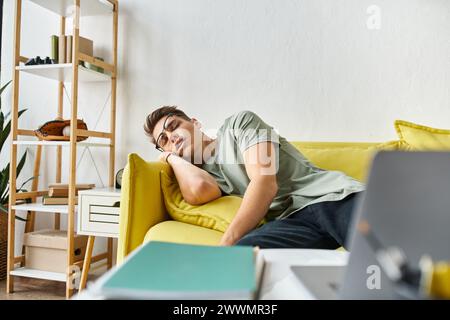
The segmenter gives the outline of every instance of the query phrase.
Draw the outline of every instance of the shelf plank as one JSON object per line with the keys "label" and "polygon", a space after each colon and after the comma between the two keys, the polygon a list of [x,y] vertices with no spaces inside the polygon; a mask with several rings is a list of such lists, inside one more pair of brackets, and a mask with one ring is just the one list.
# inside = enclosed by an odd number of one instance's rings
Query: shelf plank
{"label": "shelf plank", "polygon": [[11,275],[30,278],[43,279],[57,281],[62,282],[66,282],[66,274],[64,273],[52,272],[34,269],[24,267],[20,267],[15,269],[10,272]]}
{"label": "shelf plank", "polygon": [[[41,203],[28,203],[24,204],[21,204],[12,206],[13,210],[24,211],[35,211],[42,212],[57,213],[68,214],[68,205],[44,205]],[[75,206],[75,211],[77,211],[77,206]]]}
{"label": "shelf plank", "polygon": [[[70,146],[70,142],[68,141],[52,141],[30,140],[17,140],[12,142],[14,143],[12,144],[21,145],[33,145],[54,146],[61,146],[65,147]],[[110,143],[94,142],[79,142],[78,141],[77,146],[84,147],[110,147]]]}
{"label": "shelf plank", "polygon": [[[82,16],[105,15],[111,13],[113,10],[113,5],[109,1],[105,0],[81,0],[80,3],[81,10],[80,15]],[[32,2],[57,14],[65,17],[72,16],[73,12],[73,0],[29,0]]]}
{"label": "shelf plank", "polygon": [[[50,64],[38,65],[24,66],[26,65],[17,66],[16,69],[17,70],[46,78],[69,83],[72,81],[72,63],[67,63],[63,64]],[[82,66],[79,66],[79,73],[78,77],[80,82],[104,82],[109,80],[111,77],[107,74],[91,70],[86,68]]]}
{"label": "shelf plank", "polygon": [[93,64],[93,65],[113,73],[115,72],[115,66],[111,64],[105,62],[94,57],[87,55],[83,53],[79,52],[79,59],[82,61],[87,62]]}
{"label": "shelf plank", "polygon": [[92,131],[88,130],[78,129],[77,132],[77,136],[90,137],[94,137],[107,139],[111,139],[112,134],[108,132]]}
{"label": "shelf plank", "polygon": [[101,196],[106,196],[110,197],[113,196],[117,196],[119,199],[121,195],[121,189],[118,189],[114,187],[96,187],[96,188],[85,190],[81,190],[77,193],[80,195],[84,195]]}

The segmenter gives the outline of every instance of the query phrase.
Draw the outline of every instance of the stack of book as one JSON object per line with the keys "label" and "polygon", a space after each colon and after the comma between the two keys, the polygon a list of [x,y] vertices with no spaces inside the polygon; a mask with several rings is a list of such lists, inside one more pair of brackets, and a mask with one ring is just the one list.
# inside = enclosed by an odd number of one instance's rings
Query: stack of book
{"label": "stack of book", "polygon": [[[71,35],[66,36],[62,35],[61,36],[53,35],[51,37],[51,54],[50,58],[56,63],[72,63],[72,53],[73,49],[72,45],[73,41],[73,36]],[[79,52],[83,53],[90,56],[93,56],[93,41],[89,39],[79,36]]]}
{"label": "stack of book", "polygon": [[[69,184],[56,183],[49,185],[48,195],[43,197],[43,205],[67,205],[69,200],[68,196],[69,192]],[[75,204],[77,204],[78,196],[78,191],[91,189],[95,187],[95,184],[77,184],[75,191],[76,196],[75,199]]]}

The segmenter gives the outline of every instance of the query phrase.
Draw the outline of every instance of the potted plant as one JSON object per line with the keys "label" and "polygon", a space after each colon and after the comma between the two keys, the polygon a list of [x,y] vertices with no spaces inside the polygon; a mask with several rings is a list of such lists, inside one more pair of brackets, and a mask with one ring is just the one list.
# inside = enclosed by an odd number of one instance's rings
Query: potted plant
{"label": "potted plant", "polygon": [[[0,281],[6,277],[7,253],[7,244],[8,220],[9,183],[10,164],[8,163],[0,172]],[[3,92],[11,82],[10,81],[0,88],[0,154],[2,151],[5,143],[10,133],[11,127],[10,112],[4,114],[1,105],[1,96]],[[27,151],[25,151],[17,165],[17,176],[19,175],[25,163]],[[33,178],[30,178],[23,183],[21,187],[17,189],[17,192],[26,191],[23,186]],[[26,221],[26,220],[16,215],[16,219]],[[19,111],[18,115],[20,116],[26,109]]]}

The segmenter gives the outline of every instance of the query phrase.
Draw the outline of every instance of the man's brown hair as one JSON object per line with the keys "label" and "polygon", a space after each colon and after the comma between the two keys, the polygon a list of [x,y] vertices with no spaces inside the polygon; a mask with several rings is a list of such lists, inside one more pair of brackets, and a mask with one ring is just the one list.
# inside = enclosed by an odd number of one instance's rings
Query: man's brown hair
{"label": "man's brown hair", "polygon": [[170,114],[171,115],[175,115],[180,117],[186,120],[192,120],[181,110],[177,109],[177,106],[163,106],[157,109],[147,116],[146,121],[144,125],[144,130],[146,134],[150,137],[151,141],[151,142],[155,144],[156,142],[153,136],[153,132],[156,125],[160,119]]}

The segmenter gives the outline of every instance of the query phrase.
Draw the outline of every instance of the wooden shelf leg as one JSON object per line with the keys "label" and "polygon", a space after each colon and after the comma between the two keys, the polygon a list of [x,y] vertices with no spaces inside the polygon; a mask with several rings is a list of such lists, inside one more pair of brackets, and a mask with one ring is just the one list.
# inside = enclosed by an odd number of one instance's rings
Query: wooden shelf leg
{"label": "wooden shelf leg", "polygon": [[[60,80],[58,83],[58,100],[57,119],[63,119],[63,113],[64,83]],[[62,160],[62,147],[57,145],[56,156],[56,183],[61,183]],[[65,36],[66,17],[60,17],[60,36]],[[57,231],[60,229],[61,213],[55,213],[54,220],[54,227]]]}
{"label": "wooden shelf leg", "polygon": [[[14,290],[14,279],[10,272],[15,268],[15,212],[12,208],[16,201],[16,177],[17,155],[17,145],[11,143],[10,178],[9,176],[10,187],[8,226],[8,237],[7,272],[7,277],[6,292],[11,294]],[[14,59],[13,68],[13,88],[12,95],[11,118],[11,138],[13,141],[17,140],[18,130],[18,110],[19,88],[19,71],[15,69],[20,63],[21,14],[22,8],[22,0],[17,0],[15,7],[14,40],[14,51],[13,55]]]}
{"label": "wooden shelf leg", "polygon": [[112,268],[113,262],[113,238],[108,238],[107,251],[107,268],[108,270]]}
{"label": "wooden shelf leg", "polygon": [[88,239],[86,251],[83,264],[80,283],[79,287],[79,291],[85,289],[89,271],[91,262],[92,254],[95,238],[95,236],[89,236]]}
{"label": "wooden shelf leg", "polygon": [[[33,175],[34,178],[32,182],[31,191],[38,191],[39,179],[40,166],[42,155],[42,147],[43,146],[39,145],[36,148],[36,152],[34,164]],[[29,211],[27,215],[27,221],[25,225],[25,233],[33,232],[34,231],[35,223],[35,217],[36,215],[34,211]],[[22,255],[25,255],[25,247],[23,244],[22,249]],[[36,197],[32,197],[31,200],[32,202],[36,202]],[[24,261],[22,261],[20,266],[24,266]]]}
{"label": "wooden shelf leg", "polygon": [[8,252],[7,271],[7,275],[6,292],[9,293],[13,293],[14,291],[14,278],[10,273],[14,268],[15,264],[14,262],[15,254],[14,245],[15,215],[15,210],[9,210],[8,221]]}
{"label": "wooden shelf leg", "polygon": [[[67,255],[67,264],[70,268],[73,266],[74,258],[74,230],[75,200],[76,174],[76,149],[77,141],[78,91],[78,75],[79,53],[79,33],[80,11],[80,0],[74,0],[74,4],[76,9],[73,18],[73,47],[72,80],[72,90],[71,97],[72,101],[71,110],[70,135],[70,149],[69,182],[69,199],[67,223],[68,248]],[[69,299],[73,293],[72,275],[70,271],[67,273],[66,290],[66,298]]]}

